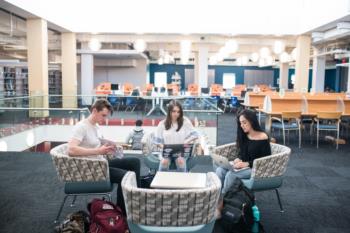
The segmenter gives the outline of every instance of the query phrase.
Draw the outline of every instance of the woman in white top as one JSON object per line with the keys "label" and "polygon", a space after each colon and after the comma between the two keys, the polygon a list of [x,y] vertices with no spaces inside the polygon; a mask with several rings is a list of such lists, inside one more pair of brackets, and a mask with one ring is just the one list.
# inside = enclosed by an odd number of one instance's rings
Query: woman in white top
{"label": "woman in white top", "polygon": [[[166,119],[161,121],[158,125],[155,137],[155,143],[161,147],[163,147],[163,144],[182,144],[191,143],[198,138],[198,134],[195,130],[190,120],[183,116],[183,111],[182,107],[180,103],[174,100],[169,103]],[[181,156],[175,159],[174,158],[178,171],[186,172],[186,158]],[[172,158],[162,157],[159,168],[160,171],[165,171],[169,169],[170,163]]]}

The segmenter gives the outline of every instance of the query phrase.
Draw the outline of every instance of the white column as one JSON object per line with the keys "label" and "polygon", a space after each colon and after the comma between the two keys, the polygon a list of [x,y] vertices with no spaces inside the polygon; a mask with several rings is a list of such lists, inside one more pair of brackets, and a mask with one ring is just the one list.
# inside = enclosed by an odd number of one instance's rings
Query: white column
{"label": "white column", "polygon": [[[95,93],[93,92],[94,86],[94,74],[93,76],[94,68],[93,55],[91,54],[82,54],[81,57],[81,94],[84,95],[94,95]],[[92,98],[90,97],[84,97],[83,100],[83,104],[88,105],[92,104]]]}
{"label": "white column", "polygon": [[62,33],[61,37],[62,57],[62,84],[63,106],[65,108],[73,108],[77,107],[77,98],[75,97],[77,94],[77,71],[76,48],[76,40],[75,33]]}
{"label": "white column", "polygon": [[312,89],[315,93],[324,92],[325,76],[325,72],[326,60],[325,56],[316,56],[323,51],[315,47],[313,49],[314,53],[313,64],[312,85]]}
{"label": "white column", "polygon": [[311,40],[310,36],[299,36],[297,39],[297,43],[295,73],[295,83],[294,90],[298,92],[300,92],[308,88],[309,69],[310,51]]}
{"label": "white column", "polygon": [[279,86],[280,90],[282,88],[286,90],[288,89],[288,76],[289,64],[287,63],[282,63],[281,61],[280,65],[279,76]]}
{"label": "white column", "polygon": [[[49,108],[48,97],[48,43],[47,22],[42,19],[27,19],[27,38],[28,70],[28,81],[29,95],[39,95],[43,97],[32,98],[30,102],[30,107]],[[49,112],[43,111],[37,113],[34,111],[29,113],[32,116],[47,116]]]}
{"label": "white column", "polygon": [[199,67],[194,69],[198,70],[199,71],[195,73],[196,78],[195,76],[196,83],[198,83],[199,87],[208,87],[208,53],[209,49],[207,45],[199,45],[198,50],[198,64],[196,61],[196,67]]}

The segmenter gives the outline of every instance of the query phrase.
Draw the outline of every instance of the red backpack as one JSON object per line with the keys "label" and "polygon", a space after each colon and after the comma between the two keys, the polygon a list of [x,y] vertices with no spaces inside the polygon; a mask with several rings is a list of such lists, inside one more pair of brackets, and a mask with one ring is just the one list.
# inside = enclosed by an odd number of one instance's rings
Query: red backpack
{"label": "red backpack", "polygon": [[129,233],[129,231],[127,223],[120,208],[114,204],[110,202],[99,199],[95,199],[90,203],[88,205],[88,209],[90,213],[91,222],[89,230],[89,233]]}

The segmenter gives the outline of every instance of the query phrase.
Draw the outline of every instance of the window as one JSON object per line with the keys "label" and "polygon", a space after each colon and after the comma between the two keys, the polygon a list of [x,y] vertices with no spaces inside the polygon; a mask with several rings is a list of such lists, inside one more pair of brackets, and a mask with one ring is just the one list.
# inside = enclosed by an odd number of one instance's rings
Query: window
{"label": "window", "polygon": [[157,87],[166,87],[167,83],[167,73],[165,72],[155,72],[154,81],[154,86]]}
{"label": "window", "polygon": [[236,80],[236,78],[235,73],[224,73],[223,76],[223,88],[226,89],[231,89],[235,86]]}

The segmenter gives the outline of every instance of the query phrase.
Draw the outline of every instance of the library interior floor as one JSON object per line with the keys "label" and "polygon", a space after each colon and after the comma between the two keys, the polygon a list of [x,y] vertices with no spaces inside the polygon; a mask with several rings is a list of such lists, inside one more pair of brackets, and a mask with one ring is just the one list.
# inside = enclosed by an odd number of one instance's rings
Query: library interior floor
{"label": "library interior floor", "polygon": [[[349,232],[350,226],[350,168],[350,144],[341,145],[337,151],[331,143],[322,141],[318,150],[315,143],[311,143],[309,136],[305,134],[301,151],[296,140],[292,133],[288,145],[292,148],[292,152],[283,185],[280,189],[281,198],[286,212],[280,213],[274,190],[256,193],[257,203],[261,212],[263,226],[268,233],[309,233],[313,232],[324,233]],[[63,197],[63,184],[58,181],[50,155],[46,153],[14,152],[1,152],[0,160],[0,233],[14,232],[18,233],[25,232],[45,233],[53,231],[54,226],[53,222]],[[226,114],[219,117],[218,139],[219,145],[231,142],[235,139],[236,125],[232,114]],[[62,216],[79,209],[84,209],[89,200],[82,198],[77,201],[76,206],[72,209],[68,205],[64,208]],[[205,159],[199,159],[199,162],[210,166],[210,161]],[[223,232],[217,223],[213,232],[218,233]],[[277,141],[281,141],[281,137],[276,135]]]}

